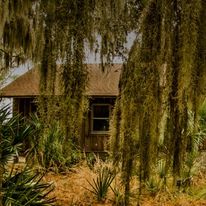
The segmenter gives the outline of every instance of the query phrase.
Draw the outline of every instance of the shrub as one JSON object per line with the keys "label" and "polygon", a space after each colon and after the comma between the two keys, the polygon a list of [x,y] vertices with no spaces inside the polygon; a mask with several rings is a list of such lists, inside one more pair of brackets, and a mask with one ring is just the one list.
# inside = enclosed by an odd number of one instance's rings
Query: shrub
{"label": "shrub", "polygon": [[33,173],[31,170],[25,169],[24,171],[18,172],[13,175],[12,173],[8,175],[4,178],[2,191],[3,189],[3,205],[6,206],[17,206],[22,205],[35,206],[33,205],[46,206],[53,205],[55,201],[55,199],[53,198],[49,198],[48,195],[53,189],[53,188],[50,183],[42,183],[41,181],[43,176],[37,173]]}
{"label": "shrub", "polygon": [[[2,202],[3,206],[13,206],[28,205],[26,206],[43,205],[48,206],[54,204],[54,198],[48,198],[48,195],[53,189],[50,184],[41,182],[42,177],[43,176],[35,172],[33,174],[32,171],[27,169],[17,172],[13,175],[13,169],[10,170],[8,166],[12,164],[10,160],[13,160],[13,157],[17,156],[23,142],[31,133],[30,127],[25,125],[22,120],[24,120],[18,115],[14,115],[13,117],[9,117],[10,115],[10,110],[9,105],[0,109],[0,144],[0,167],[1,171],[0,175],[0,184],[1,186],[0,191],[3,195],[3,200]],[[23,124],[18,124],[21,122]]]}
{"label": "shrub", "polygon": [[71,166],[79,161],[81,157],[81,153],[75,145],[71,140],[65,141],[65,137],[63,132],[60,126],[58,121],[54,122],[49,126],[45,127],[37,115],[33,115],[30,120],[30,124],[34,131],[36,131],[29,139],[29,144],[28,142],[29,147],[27,151],[27,158],[32,164],[35,162],[40,165],[47,169],[51,169],[58,172],[58,171],[65,170],[66,168]]}

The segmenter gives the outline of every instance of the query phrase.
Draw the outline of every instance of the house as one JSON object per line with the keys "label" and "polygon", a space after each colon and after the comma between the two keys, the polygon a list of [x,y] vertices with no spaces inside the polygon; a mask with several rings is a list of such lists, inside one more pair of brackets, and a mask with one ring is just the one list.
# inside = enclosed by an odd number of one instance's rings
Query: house
{"label": "house", "polygon": [[[89,152],[91,151],[96,152],[100,152],[104,151],[108,137],[109,125],[109,121],[116,97],[118,96],[119,92],[118,88],[120,75],[122,66],[121,64],[116,64],[108,68],[107,71],[103,72],[98,64],[88,64],[88,75],[89,79],[85,95],[89,96],[89,110],[87,115],[84,119],[82,128],[81,143],[82,150]],[[13,98],[13,112],[17,112],[25,116],[37,110],[37,106],[35,101],[36,97],[40,95],[39,87],[40,83],[40,77],[37,69],[31,69],[8,85],[1,90],[1,97]]]}

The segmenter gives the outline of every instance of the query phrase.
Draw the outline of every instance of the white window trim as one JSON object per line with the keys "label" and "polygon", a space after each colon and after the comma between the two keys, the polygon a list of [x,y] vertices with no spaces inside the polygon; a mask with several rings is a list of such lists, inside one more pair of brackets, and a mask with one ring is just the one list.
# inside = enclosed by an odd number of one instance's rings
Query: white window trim
{"label": "white window trim", "polygon": [[[109,104],[94,103],[93,105],[92,103],[91,110],[91,134],[107,134],[110,132],[108,131],[94,131],[93,128],[93,120],[95,119],[99,119],[103,120],[104,119],[108,120],[110,119],[111,111],[111,105]],[[94,109],[93,111],[94,106],[109,106],[109,116],[108,118],[102,117],[103,118],[99,117],[94,117],[93,113]]]}

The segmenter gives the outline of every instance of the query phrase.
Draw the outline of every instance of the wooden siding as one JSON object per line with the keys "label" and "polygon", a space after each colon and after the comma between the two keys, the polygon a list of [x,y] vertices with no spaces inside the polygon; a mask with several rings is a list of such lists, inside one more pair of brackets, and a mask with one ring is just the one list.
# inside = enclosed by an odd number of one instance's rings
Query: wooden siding
{"label": "wooden siding", "polygon": [[[91,98],[90,100],[89,111],[84,115],[84,119],[82,124],[82,128],[80,140],[79,141],[82,151],[87,152],[104,152],[108,147],[108,142],[109,136],[108,132],[93,133],[92,130],[91,123],[92,125],[91,118],[91,113],[92,105],[95,104],[103,105],[107,104],[111,106],[111,110],[112,110],[115,101],[115,97],[106,98],[104,97],[100,97],[96,98]],[[21,98],[14,98],[13,103],[13,112],[22,114],[25,117],[27,117],[32,113],[36,112],[36,107],[34,101],[36,100],[33,98],[23,98],[19,97]],[[110,118],[111,116],[111,112],[110,113]]]}
{"label": "wooden siding", "polygon": [[109,135],[105,134],[91,134],[85,137],[85,144],[84,151],[87,152],[102,152],[106,150],[107,148],[107,146]]}

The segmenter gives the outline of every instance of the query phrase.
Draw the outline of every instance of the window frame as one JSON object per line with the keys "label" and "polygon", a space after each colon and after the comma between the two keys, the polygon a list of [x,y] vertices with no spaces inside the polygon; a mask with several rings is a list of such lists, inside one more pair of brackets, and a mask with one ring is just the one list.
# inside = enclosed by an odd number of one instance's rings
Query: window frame
{"label": "window frame", "polygon": [[[110,120],[111,112],[111,104],[105,103],[95,103],[91,105],[91,116],[90,121],[91,119],[91,134],[107,134],[109,133],[109,129],[108,131],[101,130],[103,131],[95,131],[94,128],[94,119],[107,120],[109,121]],[[109,110],[109,114],[108,118],[104,117],[96,117],[95,119],[94,114],[94,107],[96,106],[108,106]]]}

